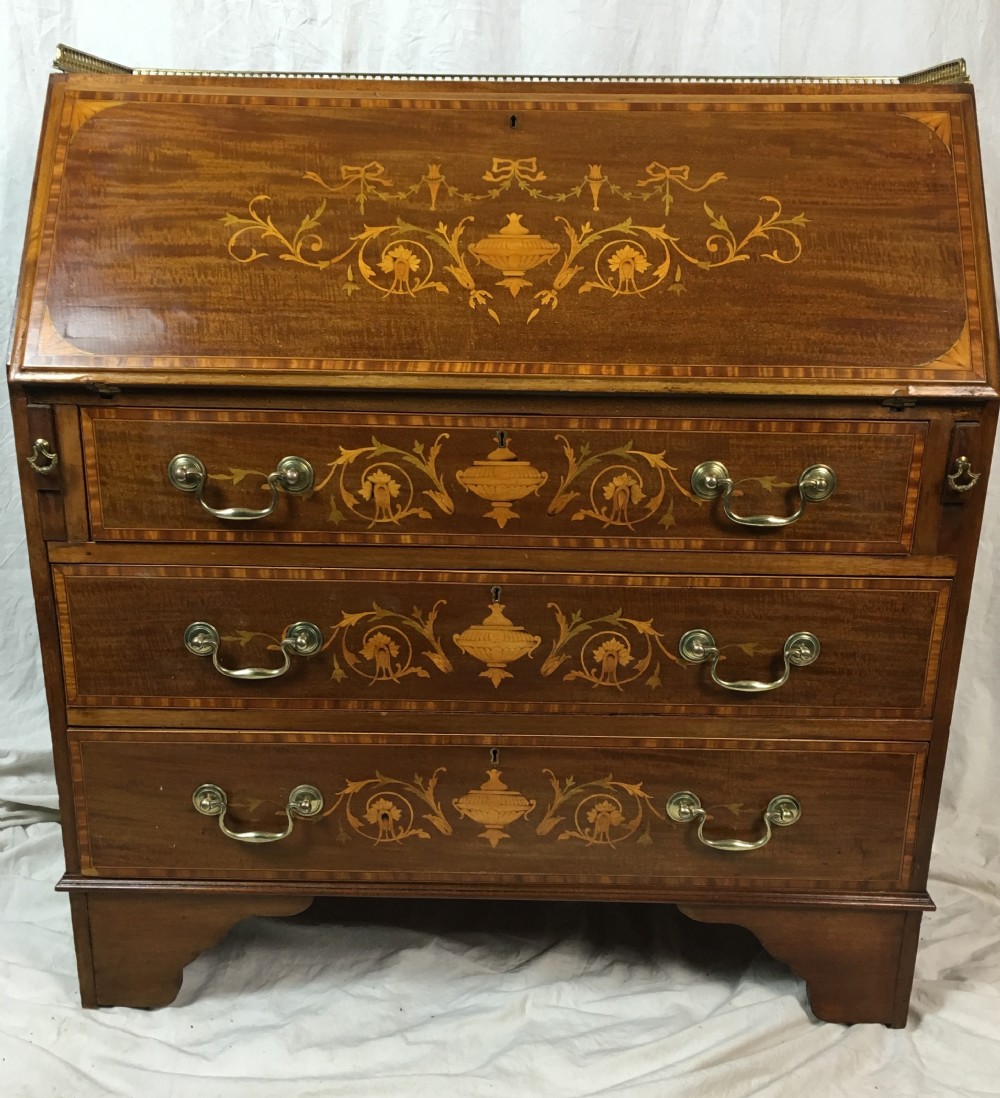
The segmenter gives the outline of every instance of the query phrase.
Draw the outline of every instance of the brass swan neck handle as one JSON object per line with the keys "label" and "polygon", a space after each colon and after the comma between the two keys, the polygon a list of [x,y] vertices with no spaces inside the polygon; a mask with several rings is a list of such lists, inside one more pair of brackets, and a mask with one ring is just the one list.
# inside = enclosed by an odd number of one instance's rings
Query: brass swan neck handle
{"label": "brass swan neck handle", "polygon": [[297,456],[287,456],[279,461],[274,471],[266,475],[266,483],[270,491],[270,501],[264,508],[256,509],[239,507],[215,508],[208,504],[202,496],[209,477],[204,463],[192,454],[177,454],[168,464],[167,473],[170,483],[181,492],[194,493],[203,510],[214,517],[229,521],[250,521],[268,517],[276,510],[280,497],[279,490],[291,494],[300,494],[310,491],[314,482],[314,472],[309,462]]}
{"label": "brass swan neck handle", "polygon": [[323,797],[316,787],[309,785],[301,785],[292,790],[285,805],[286,825],[280,832],[260,831],[256,830],[238,831],[232,830],[227,824],[228,799],[224,790],[218,785],[207,783],[198,787],[191,796],[195,809],[202,815],[217,817],[220,830],[226,837],[236,841],[254,844],[275,842],[287,838],[293,831],[295,818],[307,819],[319,815],[323,808]]}
{"label": "brass swan neck handle", "polygon": [[799,504],[796,510],[789,516],[759,515],[744,516],[736,514],[731,507],[731,499],[736,483],[723,463],[716,461],[704,461],[694,469],[691,476],[691,485],[694,493],[699,499],[713,500],[721,497],[723,510],[728,519],[738,525],[762,528],[779,528],[791,525],[799,520],[805,512],[807,504],[821,502],[829,498],[836,490],[837,478],[832,468],[823,464],[812,465],[802,471],[796,485],[799,495]]}
{"label": "brass swan neck handle", "polygon": [[801,803],[794,797],[786,794],[780,794],[771,799],[762,816],[765,832],[761,837],[755,840],[729,839],[711,839],[704,834],[705,825],[710,818],[697,795],[689,791],[678,791],[671,795],[666,802],[666,811],[669,818],[675,822],[684,823],[698,821],[697,837],[700,843],[715,850],[738,853],[760,849],[772,840],[772,826],[785,827],[794,824],[802,815]]}
{"label": "brass swan neck handle", "polygon": [[717,668],[722,655],[712,634],[702,628],[687,631],[681,638],[678,647],[678,652],[683,659],[691,663],[708,662],[712,679],[717,685],[731,691],[746,693],[761,693],[775,690],[785,685],[789,679],[792,666],[803,667],[814,663],[820,654],[820,642],[814,634],[807,632],[797,632],[790,635],[783,646],[784,670],[778,679],[768,682],[753,680],[724,680],[718,674]]}
{"label": "brass swan neck handle", "polygon": [[228,678],[254,681],[275,679],[285,674],[290,668],[292,655],[310,656],[321,650],[323,638],[321,630],[311,622],[297,622],[287,628],[279,645],[283,658],[283,665],[277,668],[227,668],[220,663],[218,655],[222,640],[217,629],[210,623],[198,621],[188,626],[184,634],[184,645],[189,652],[198,656],[210,656],[216,671]]}

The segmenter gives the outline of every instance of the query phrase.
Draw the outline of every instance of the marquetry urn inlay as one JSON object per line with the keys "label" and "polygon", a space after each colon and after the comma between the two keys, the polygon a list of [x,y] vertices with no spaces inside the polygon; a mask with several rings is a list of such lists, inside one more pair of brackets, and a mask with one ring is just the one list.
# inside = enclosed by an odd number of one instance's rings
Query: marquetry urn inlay
{"label": "marquetry urn inlay", "polygon": [[[599,163],[589,164],[577,183],[565,190],[550,189],[537,156],[513,159],[495,156],[481,179],[489,185],[484,191],[465,190],[451,183],[436,161],[419,178],[406,180],[377,159],[365,164],[339,164],[339,182],[310,169],[302,178],[322,188],[326,197],[294,227],[280,228],[273,211],[281,204],[265,192],[251,197],[244,212],[222,217],[228,254],[242,265],[275,258],[332,275],[333,291],[348,296],[372,290],[382,299],[449,295],[465,297],[469,307],[501,324],[503,308],[494,291],[502,287],[513,298],[530,293],[534,303],[525,320],[528,324],[544,310],[555,310],[564,294],[586,295],[591,310],[601,298],[644,297],[659,288],[679,297],[687,288],[685,274],[703,274],[754,258],[784,265],[796,262],[804,251],[800,234],[809,221],[803,213],[785,214],[780,198],[764,193],[757,209],[725,213],[703,202],[701,239],[686,241],[670,229],[671,208],[678,190],[696,195],[727,181],[723,170],[693,178],[690,165],[668,166],[654,159],[640,175],[612,177]],[[349,232],[329,223],[328,204],[346,201],[355,203],[360,219]],[[596,218],[604,191],[637,212],[613,223]],[[544,215],[545,204],[556,203],[566,214]],[[481,274],[484,267],[503,276],[493,284]],[[525,206],[509,211],[512,191]],[[374,207],[388,207],[380,225]],[[438,219],[414,213],[424,207]],[[526,276],[544,266],[546,274]]]}

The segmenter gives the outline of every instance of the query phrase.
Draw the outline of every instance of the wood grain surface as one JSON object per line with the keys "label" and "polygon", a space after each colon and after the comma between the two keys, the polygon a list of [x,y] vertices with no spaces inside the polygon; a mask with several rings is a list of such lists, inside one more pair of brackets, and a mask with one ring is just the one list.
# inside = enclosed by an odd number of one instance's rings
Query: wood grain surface
{"label": "wood grain surface", "polygon": [[[318,895],[630,899],[681,903],[693,919],[744,924],[808,982],[814,1011],[824,1019],[904,1025],[969,597],[997,415],[997,330],[971,87],[558,84],[77,75],[51,80],[11,348],[12,403],[59,788],[83,1003],[158,1006],[173,999],[186,962],[249,914],[293,914]],[[807,465],[829,464],[839,486],[786,529],[748,529],[691,492],[691,469],[712,459],[730,470],[735,514],[790,515]],[[275,463],[292,454],[313,466],[313,490],[277,493],[274,514],[235,526],[168,481],[169,460],[185,452],[206,464],[205,505],[261,509]],[[722,680],[777,681],[790,634],[814,632],[821,654],[773,691],[733,692],[678,654],[681,634],[697,628],[714,635]],[[666,798],[683,789],[702,799],[705,841],[762,839],[766,805],[780,793],[799,798],[803,816],[752,852],[712,849],[666,813]],[[275,843],[236,842],[191,803],[205,781],[225,790],[228,828],[282,832],[292,788],[316,784],[325,807]],[[221,670],[281,668],[286,630],[311,620],[323,638],[315,655],[290,654],[281,677],[238,681]],[[216,661],[185,649],[184,630],[200,621],[219,630]],[[60,455],[52,476],[32,472],[26,458],[43,435]],[[966,492],[948,482],[964,458],[981,479]]]}
{"label": "wood grain surface", "polygon": [[[77,816],[85,875],[299,880],[501,881],[560,879],[584,884],[598,879],[694,886],[737,879],[750,887],[905,887],[925,749],[910,743],[679,740],[654,751],[615,748],[453,746],[402,736],[399,743],[363,744],[315,735],[235,735],[78,732],[71,736]],[[788,827],[774,827],[771,842],[757,850],[736,853],[711,849],[697,842],[697,824],[674,823],[664,815],[666,798],[682,789],[695,792],[710,815],[706,839],[757,841],[764,833],[762,814],[773,796],[789,793],[802,803],[802,819]],[[287,822],[284,806],[293,787],[314,784],[325,798],[322,817],[297,821],[287,839],[252,845],[223,836],[216,818],[201,816],[191,804],[192,793],[206,781],[220,786],[229,798],[228,827],[280,832]]]}
{"label": "wood grain surface", "polygon": [[[803,389],[822,381],[974,382],[986,380],[972,215],[966,200],[970,103],[963,94],[884,88],[879,95],[827,94],[808,101],[773,90],[747,95],[622,96],[599,88],[542,100],[512,86],[506,98],[443,89],[376,99],[341,87],[295,97],[271,95],[266,85],[122,93],[120,80],[56,82],[43,158],[52,183],[29,267],[34,309],[16,341],[15,370],[120,370],[146,383],[184,370],[233,369],[298,375],[402,373],[480,377],[787,380]],[[376,355],[370,345],[373,324],[381,331]]]}
{"label": "wood grain surface", "polygon": [[180,990],[184,966],[220,940],[239,922],[253,916],[292,916],[310,906],[311,898],[260,896],[171,897],[144,895],[91,894],[76,898],[86,936],[78,954],[83,1006],[120,1006],[146,1009],[170,1004]]}
{"label": "wood grain surface", "polygon": [[[369,415],[110,407],[86,408],[82,420],[93,534],[99,540],[285,541],[324,544],[439,544],[767,551],[905,553],[911,544],[927,428],[925,423],[902,422],[652,418],[636,419],[525,417],[499,411],[491,417]],[[263,509],[270,499],[266,478],[289,453],[313,466],[316,485],[305,495],[283,492],[275,513],[260,520],[233,522],[208,515],[193,493],[179,491],[166,477],[167,466],[176,454],[196,455],[207,467],[206,505]],[[731,506],[737,514],[791,516],[801,504],[797,483],[804,470],[822,463],[834,470],[838,487],[829,499],[807,505],[799,521],[780,529],[742,527],[725,516],[719,502],[700,499],[691,489],[691,471],[707,459],[724,463],[736,485]]]}
{"label": "wood grain surface", "polygon": [[[69,704],[122,707],[122,722],[131,706],[162,706],[192,709],[341,709],[440,712],[538,712],[707,714],[768,713],[808,716],[930,717],[950,584],[941,580],[908,580],[695,576],[548,575],[531,573],[455,573],[66,565],[54,569]],[[718,673],[726,680],[775,681],[783,669],[782,649],[790,634],[811,630],[823,646],[815,664],[793,668],[784,687],[764,693],[738,693],[713,683],[706,665],[686,662],[678,654],[679,637],[690,629],[709,630],[723,654]],[[183,645],[184,632],[193,622],[209,622],[220,634],[219,662],[228,669],[280,667],[283,659],[276,649],[289,626],[309,620],[323,633],[323,649],[311,657],[296,657],[282,678],[250,682],[230,679]]]}
{"label": "wood grain surface", "polygon": [[704,922],[737,924],[749,928],[771,954],[786,964],[808,984],[810,1008],[818,1019],[838,1023],[881,1023],[892,1028],[906,1027],[921,917],[921,912],[795,909],[761,906],[683,904],[680,910],[691,918]]}

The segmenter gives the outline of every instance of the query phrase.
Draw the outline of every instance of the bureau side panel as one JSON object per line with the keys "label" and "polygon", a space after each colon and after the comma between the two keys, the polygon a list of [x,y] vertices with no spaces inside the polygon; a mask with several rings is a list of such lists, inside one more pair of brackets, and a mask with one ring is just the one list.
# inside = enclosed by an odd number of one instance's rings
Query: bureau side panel
{"label": "bureau side panel", "polygon": [[75,528],[72,505],[66,506],[67,498],[82,501],[80,455],[77,417],[71,409],[62,409],[58,416],[50,412],[44,418],[54,430],[48,441],[59,458],[57,467],[46,475],[36,473],[27,460],[34,452],[37,418],[29,417],[29,400],[25,390],[15,386],[10,392],[15,448],[19,458],[18,469],[28,552],[28,560],[38,628],[38,648],[43,672],[56,778],[62,811],[62,829],[67,868],[72,873],[79,864],[76,829],[69,807],[72,803],[66,740],[66,695],[52,578],[47,558],[46,527],[65,533],[69,511],[69,529]]}

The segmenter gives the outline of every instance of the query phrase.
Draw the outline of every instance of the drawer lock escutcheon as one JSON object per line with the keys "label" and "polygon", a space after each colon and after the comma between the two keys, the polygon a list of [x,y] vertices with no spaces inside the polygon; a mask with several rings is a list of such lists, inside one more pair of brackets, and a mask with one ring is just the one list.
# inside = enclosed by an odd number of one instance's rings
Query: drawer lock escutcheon
{"label": "drawer lock escutcheon", "polygon": [[759,849],[768,844],[772,837],[772,826],[787,827],[798,821],[802,814],[801,804],[795,797],[783,794],[774,797],[767,806],[762,817],[765,830],[764,835],[753,841],[737,839],[712,839],[705,836],[704,829],[709,816],[697,795],[689,791],[678,791],[671,795],[666,802],[666,813],[673,822],[684,823],[698,821],[697,839],[704,845],[714,849],[729,852],[745,852]]}
{"label": "drawer lock escutcheon", "polygon": [[217,629],[208,622],[193,622],[184,632],[184,644],[188,651],[197,656],[211,656],[214,667],[221,674],[229,678],[244,680],[266,680],[278,678],[290,669],[292,655],[312,656],[322,648],[323,636],[319,628],[310,622],[297,622],[287,628],[279,646],[284,661],[282,666],[277,668],[226,668],[220,664],[218,654],[222,639]]}
{"label": "drawer lock escutcheon", "polygon": [[279,841],[288,837],[292,832],[296,818],[308,819],[321,814],[324,804],[322,795],[316,787],[309,785],[300,785],[290,792],[285,809],[287,823],[284,829],[278,832],[258,831],[235,831],[228,827],[225,820],[228,807],[228,800],[225,791],[215,784],[207,783],[197,787],[192,796],[194,807],[200,814],[218,818],[219,828],[225,836],[236,841],[255,844]]}
{"label": "drawer lock escutcheon", "polygon": [[251,521],[267,517],[276,511],[279,500],[279,490],[293,494],[301,494],[309,491],[314,485],[314,472],[309,462],[297,456],[288,456],[279,461],[275,470],[266,476],[266,483],[270,490],[270,500],[267,506],[261,509],[252,509],[240,507],[214,508],[203,500],[203,491],[209,477],[204,463],[197,457],[187,454],[178,454],[168,464],[167,472],[170,483],[180,491],[195,493],[199,503],[206,512],[216,518],[233,521]]}
{"label": "drawer lock escutcheon", "polygon": [[712,680],[719,686],[731,691],[746,693],[761,693],[775,690],[785,685],[789,678],[792,666],[805,667],[815,662],[820,654],[820,642],[814,634],[807,632],[797,632],[787,638],[783,647],[784,671],[778,679],[770,682],[751,680],[728,681],[720,678],[717,671],[721,653],[712,634],[701,628],[687,631],[680,639],[678,651],[683,660],[693,663],[709,661]]}
{"label": "drawer lock escutcheon", "polygon": [[808,503],[818,503],[826,500],[836,491],[837,478],[831,467],[821,464],[809,466],[800,474],[796,485],[800,499],[799,505],[794,513],[786,517],[769,515],[742,516],[734,513],[729,502],[736,486],[726,466],[719,461],[705,461],[694,469],[691,476],[691,484],[694,494],[702,499],[713,500],[721,497],[724,513],[734,524],[762,528],[778,528],[788,526],[798,521],[804,513]]}

